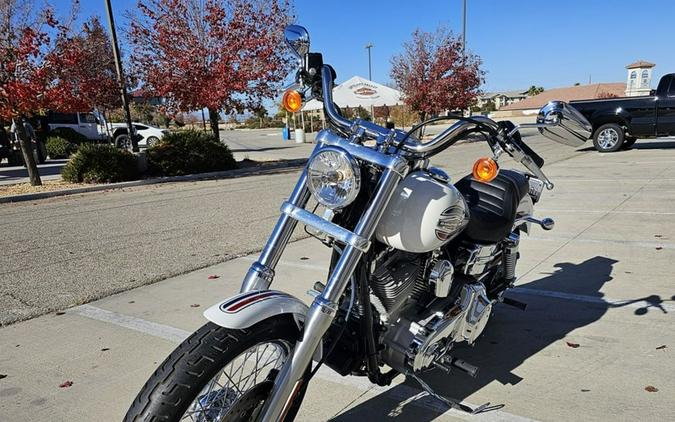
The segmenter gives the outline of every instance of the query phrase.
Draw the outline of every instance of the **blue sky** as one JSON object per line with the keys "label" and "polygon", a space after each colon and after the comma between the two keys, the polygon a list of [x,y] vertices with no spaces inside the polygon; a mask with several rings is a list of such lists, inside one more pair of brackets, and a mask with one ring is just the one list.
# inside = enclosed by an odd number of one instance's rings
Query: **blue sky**
{"label": "blue sky", "polygon": [[[625,0],[597,1],[563,0],[546,2],[530,0],[468,0],[467,27],[467,48],[482,57],[486,78],[485,91],[526,88],[533,84],[549,88],[572,85],[576,82],[587,83],[590,75],[593,82],[611,82],[624,81],[626,76],[625,66],[639,58],[656,63],[653,86],[662,74],[675,72],[675,0]],[[368,76],[367,52],[364,47],[369,41],[373,43],[373,79],[378,82],[389,81],[390,58],[401,51],[402,44],[416,28],[431,30],[443,24],[457,33],[461,32],[461,0],[401,1],[363,1],[347,0],[327,2],[312,0],[295,0],[295,9],[298,23],[307,27],[311,35],[313,50],[324,53],[324,60],[336,68],[340,82],[354,75]],[[97,14],[104,16],[104,0],[82,0],[81,15]],[[123,11],[135,7],[136,0],[111,0],[118,19],[118,27],[124,25]],[[51,0],[58,8],[68,4],[70,0]]]}

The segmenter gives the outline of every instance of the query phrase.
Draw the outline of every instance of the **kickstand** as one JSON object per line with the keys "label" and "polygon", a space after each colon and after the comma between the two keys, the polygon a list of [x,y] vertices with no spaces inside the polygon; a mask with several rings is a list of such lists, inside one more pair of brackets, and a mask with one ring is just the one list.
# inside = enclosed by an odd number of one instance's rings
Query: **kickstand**
{"label": "kickstand", "polygon": [[504,404],[490,406],[490,401],[474,408],[463,403],[459,400],[442,396],[433,391],[429,385],[416,375],[408,372],[407,375],[417,381],[428,394],[446,405],[450,408],[473,415],[503,408]]}

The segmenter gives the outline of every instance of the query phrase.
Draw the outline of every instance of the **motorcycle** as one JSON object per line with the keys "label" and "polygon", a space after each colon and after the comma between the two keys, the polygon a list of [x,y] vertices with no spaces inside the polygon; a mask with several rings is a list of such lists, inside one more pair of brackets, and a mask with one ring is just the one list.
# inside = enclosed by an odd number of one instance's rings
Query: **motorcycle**
{"label": "motorcycle", "polygon": [[[536,123],[517,126],[510,122],[496,122],[486,117],[452,115],[430,119],[406,131],[384,128],[370,121],[345,119],[331,99],[336,73],[318,54],[309,51],[309,34],[302,26],[292,25],[285,29],[286,40],[298,62],[294,87],[284,93],[283,103],[288,111],[299,111],[304,97],[321,99],[329,126],[317,134],[315,148],[288,200],[281,205],[281,214],[264,249],[245,275],[240,292],[203,312],[209,322],[184,341],[151,376],[128,411],[125,421],[178,420],[207,421],[292,421],[300,407],[309,382],[323,364],[342,376],[364,376],[377,385],[388,385],[400,374],[416,379],[427,392],[452,407],[471,413],[483,411],[437,394],[419,377],[427,369],[458,370],[475,377],[479,368],[451,355],[455,344],[477,342],[497,303],[523,307],[522,303],[503,295],[515,283],[520,237],[535,225],[549,231],[555,226],[552,218],[535,219],[533,209],[544,189],[554,186],[541,170],[545,161],[523,142],[519,129],[536,128],[545,136],[557,142],[580,147],[590,136],[591,126],[583,116],[564,102],[552,101],[540,110]],[[326,282],[316,282],[308,292],[314,297],[311,307],[292,295],[270,288],[281,256],[298,222],[333,252]],[[452,184],[445,172],[428,164],[430,158],[468,136],[483,136],[493,155],[477,160],[471,174]],[[413,136],[426,124],[449,118],[456,122],[425,143]],[[498,159],[507,154],[529,171],[499,170]]]}

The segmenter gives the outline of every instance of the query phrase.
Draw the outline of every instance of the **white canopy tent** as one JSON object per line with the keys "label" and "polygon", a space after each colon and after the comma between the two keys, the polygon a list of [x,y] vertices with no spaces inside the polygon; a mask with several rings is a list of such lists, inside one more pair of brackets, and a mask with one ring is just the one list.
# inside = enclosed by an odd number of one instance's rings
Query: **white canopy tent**
{"label": "white canopy tent", "polygon": [[[402,95],[399,91],[358,76],[355,76],[333,88],[333,101],[341,108],[356,108],[360,106],[368,110],[372,107],[385,106],[403,105]],[[301,111],[307,111],[320,110],[324,107],[320,101],[313,99],[305,104]]]}

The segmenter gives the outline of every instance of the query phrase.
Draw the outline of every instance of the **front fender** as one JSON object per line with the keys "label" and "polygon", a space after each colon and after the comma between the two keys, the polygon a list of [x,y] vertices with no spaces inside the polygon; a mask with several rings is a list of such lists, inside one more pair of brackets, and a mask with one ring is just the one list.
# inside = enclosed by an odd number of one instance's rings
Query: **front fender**
{"label": "front fender", "polygon": [[308,306],[292,295],[277,290],[261,290],[243,293],[232,297],[205,310],[203,314],[206,319],[222,327],[234,329],[244,329],[270,317],[283,314],[292,314],[297,323],[303,321],[308,310]]}

